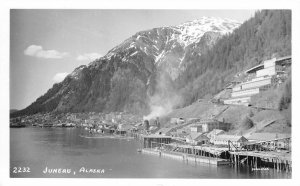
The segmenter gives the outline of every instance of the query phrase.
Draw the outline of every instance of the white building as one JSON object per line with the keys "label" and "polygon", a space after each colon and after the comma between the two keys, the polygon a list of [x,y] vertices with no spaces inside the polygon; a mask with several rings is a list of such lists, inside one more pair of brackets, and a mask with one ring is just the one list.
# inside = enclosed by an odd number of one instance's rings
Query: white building
{"label": "white building", "polygon": [[210,132],[206,134],[208,135],[206,135],[210,140],[211,143],[213,143],[216,136],[224,134],[226,132],[223,130],[218,129],[214,129]]}
{"label": "white building", "polygon": [[240,98],[232,98],[224,100],[224,104],[237,105],[241,105],[248,106],[251,100],[251,97],[242,97]]}
{"label": "white building", "polygon": [[190,127],[190,131],[193,132],[197,132],[195,133],[199,132],[202,132],[202,126],[200,125],[194,125]]}
{"label": "white building", "polygon": [[213,144],[218,145],[225,145],[232,144],[236,147],[239,147],[246,143],[248,141],[244,136],[228,135],[218,135],[214,138],[213,143]]}
{"label": "white building", "polygon": [[286,56],[288,57],[278,58],[280,59],[273,58],[269,60],[267,60],[260,64],[245,71],[245,75],[247,73],[251,80],[248,80],[245,82],[238,84],[232,88],[231,98],[224,100],[224,104],[232,104],[243,105],[248,106],[251,100],[251,96],[258,94],[262,91],[267,89],[271,87],[272,84],[274,84],[276,75],[283,72],[284,67],[282,66],[289,65],[290,65],[291,61],[291,56]]}
{"label": "white building", "polygon": [[205,135],[202,133],[193,133],[193,132],[186,137],[186,142],[191,144],[196,145],[206,144],[209,140],[209,138]]}

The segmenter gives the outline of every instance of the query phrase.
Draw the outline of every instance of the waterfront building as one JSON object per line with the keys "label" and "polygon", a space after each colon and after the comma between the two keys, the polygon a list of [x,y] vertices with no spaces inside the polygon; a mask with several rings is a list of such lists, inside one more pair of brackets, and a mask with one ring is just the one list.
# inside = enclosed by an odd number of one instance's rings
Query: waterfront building
{"label": "waterfront building", "polygon": [[158,130],[155,134],[167,136],[170,136],[171,134],[171,132],[175,132],[176,130],[177,129],[170,127],[172,128],[162,128]]}
{"label": "waterfront building", "polygon": [[143,130],[144,128],[143,123],[138,123],[133,126],[135,126],[137,130]]}
{"label": "waterfront building", "polygon": [[211,143],[213,143],[214,140],[217,135],[220,135],[225,133],[225,131],[220,129],[213,129],[211,132],[207,133],[207,137],[209,138]]}
{"label": "waterfront building", "polygon": [[270,149],[290,149],[291,147],[291,134],[272,133],[254,133],[248,137],[248,142],[254,144],[254,143],[258,143],[263,144],[261,145]]}
{"label": "waterfront building", "polygon": [[119,134],[123,135],[127,133],[129,131],[133,129],[133,126],[128,124],[119,124],[117,128],[117,134]]}
{"label": "waterfront building", "polygon": [[189,143],[193,145],[199,145],[208,143],[209,139],[207,136],[202,133],[198,133],[192,132],[186,137],[186,142]]}
{"label": "waterfront building", "polygon": [[160,135],[154,134],[150,135],[144,135],[142,136],[143,142],[143,148],[151,148],[162,147],[163,144],[167,144],[171,143],[171,137],[167,136]]}
{"label": "waterfront building", "polygon": [[280,139],[286,138],[290,138],[291,136],[291,134],[274,133],[254,133],[252,134],[247,138],[249,142],[255,142],[266,141]]}
{"label": "waterfront building", "polygon": [[215,136],[214,141],[213,139],[213,144],[216,145],[224,145],[228,146],[230,143],[234,145],[235,147],[239,147],[245,144],[248,140],[243,136],[232,135],[228,135],[222,134],[223,135],[219,135]]}

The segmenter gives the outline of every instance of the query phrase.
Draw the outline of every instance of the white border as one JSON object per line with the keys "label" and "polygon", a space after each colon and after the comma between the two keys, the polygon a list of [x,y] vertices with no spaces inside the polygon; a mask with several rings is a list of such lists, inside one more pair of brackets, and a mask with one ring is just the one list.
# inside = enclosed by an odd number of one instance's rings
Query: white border
{"label": "white border", "polygon": [[[0,44],[1,53],[0,58],[0,77],[1,81],[0,110],[0,139],[1,151],[0,166],[0,185],[52,185],[56,184],[63,185],[73,184],[80,185],[100,185],[120,185],[118,184],[127,185],[195,185],[203,184],[212,185],[218,184],[221,185],[232,185],[238,184],[255,186],[255,184],[262,185],[270,184],[275,185],[300,185],[299,173],[299,148],[297,148],[299,140],[298,133],[299,129],[297,112],[299,100],[297,96],[299,89],[297,81],[299,77],[298,72],[299,66],[297,63],[299,60],[299,43],[300,39],[298,34],[300,33],[299,25],[300,21],[300,4],[299,0],[206,0],[202,1],[198,0],[171,0],[167,1],[159,0],[140,1],[136,0],[113,0],[101,1],[79,0],[6,0],[1,2],[1,6],[0,23],[1,23]],[[292,9],[293,16],[292,19],[292,27],[293,33],[292,37],[293,77],[293,90],[292,113],[293,119],[292,123],[293,141],[293,172],[292,179],[286,180],[278,180],[274,179],[266,180],[243,180],[197,179],[9,179],[9,130],[8,126],[9,116],[9,41],[9,10],[13,8],[28,9],[96,9]]]}

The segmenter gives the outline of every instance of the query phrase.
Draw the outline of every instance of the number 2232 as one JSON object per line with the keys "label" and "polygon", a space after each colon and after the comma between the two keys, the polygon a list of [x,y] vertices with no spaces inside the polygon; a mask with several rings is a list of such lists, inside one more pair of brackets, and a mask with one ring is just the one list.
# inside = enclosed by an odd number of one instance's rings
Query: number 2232
{"label": "number 2232", "polygon": [[26,173],[30,172],[30,168],[28,167],[13,167],[13,173]]}

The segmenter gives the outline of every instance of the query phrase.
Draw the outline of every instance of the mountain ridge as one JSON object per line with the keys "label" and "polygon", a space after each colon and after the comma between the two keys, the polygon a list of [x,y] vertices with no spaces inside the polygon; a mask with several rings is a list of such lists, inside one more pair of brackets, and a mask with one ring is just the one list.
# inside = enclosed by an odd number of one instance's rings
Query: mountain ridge
{"label": "mountain ridge", "polygon": [[[263,41],[269,46],[269,42],[272,35],[269,28],[261,27],[265,22],[275,22],[282,21],[275,16],[287,13],[280,11],[258,11],[255,16],[244,23],[238,28],[232,27],[232,34],[228,34],[224,31],[225,35],[211,30],[204,33],[201,38],[191,38],[193,42],[186,46],[187,42],[187,37],[183,37],[186,44],[178,40],[180,32],[169,27],[164,27],[138,32],[123,42],[112,49],[104,56],[90,63],[86,66],[79,67],[66,77],[64,81],[55,85],[28,107],[16,113],[15,115],[54,111],[63,112],[74,112],[95,111],[100,112],[121,111],[125,111],[142,114],[147,114],[156,109],[166,113],[178,106],[187,105],[201,97],[208,91],[213,94],[222,89],[222,87],[236,71],[236,67],[229,71],[225,68],[232,66],[233,61],[237,65],[248,62],[239,61],[243,56],[243,54],[237,57],[233,55],[230,63],[223,60],[222,57],[227,60],[227,54],[239,48],[232,48],[227,41],[233,42],[247,39],[248,35],[253,32],[253,29],[263,28],[270,36]],[[264,56],[267,56],[277,49],[273,48]],[[222,71],[223,67],[226,69],[216,78],[215,76]],[[205,87],[211,84],[213,89]],[[282,19],[288,19],[288,15]],[[190,86],[196,85],[196,89]],[[204,61],[211,58],[211,61]],[[251,52],[246,55],[251,55]],[[215,60],[221,57],[220,60]]]}

